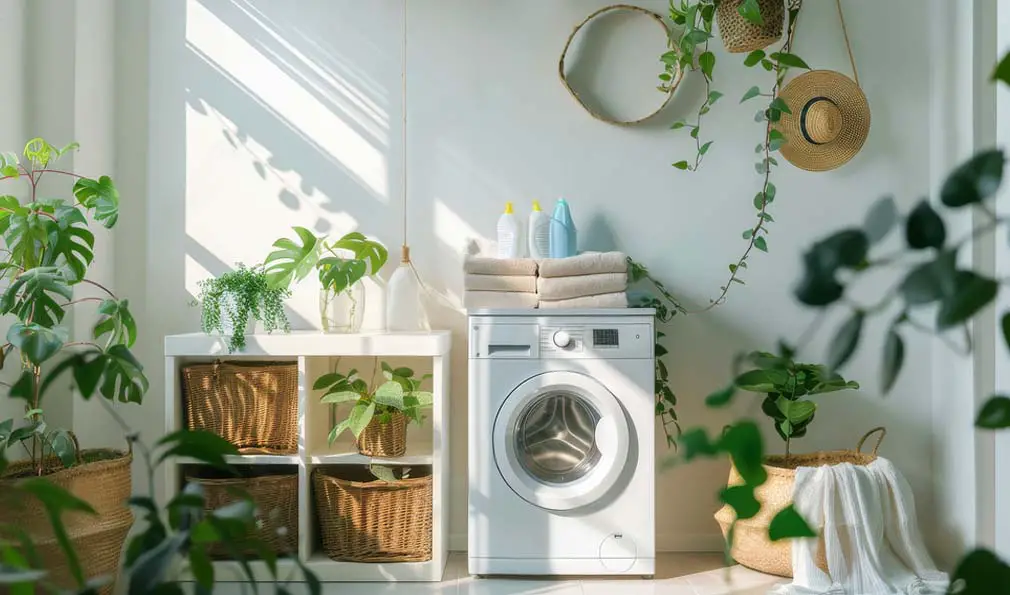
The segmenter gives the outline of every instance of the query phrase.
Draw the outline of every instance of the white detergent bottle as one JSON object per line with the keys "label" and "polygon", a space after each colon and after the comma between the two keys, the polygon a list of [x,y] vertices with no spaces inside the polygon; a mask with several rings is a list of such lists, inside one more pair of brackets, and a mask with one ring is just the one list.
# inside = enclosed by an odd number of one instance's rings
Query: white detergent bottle
{"label": "white detergent bottle", "polygon": [[498,258],[520,258],[522,249],[521,242],[520,229],[516,218],[513,212],[513,202],[506,202],[504,213],[500,217],[497,224],[497,254]]}
{"label": "white detergent bottle", "polygon": [[527,237],[528,243],[529,257],[535,259],[543,259],[549,257],[550,227],[550,219],[542,212],[541,207],[538,201],[533,201],[532,206],[532,210],[528,222],[528,232]]}

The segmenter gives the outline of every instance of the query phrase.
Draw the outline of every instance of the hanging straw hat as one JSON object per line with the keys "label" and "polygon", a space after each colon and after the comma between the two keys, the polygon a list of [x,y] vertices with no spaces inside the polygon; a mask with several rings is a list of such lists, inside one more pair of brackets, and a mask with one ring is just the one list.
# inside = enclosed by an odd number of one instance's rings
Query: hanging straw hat
{"label": "hanging straw hat", "polygon": [[849,161],[862,147],[868,134],[871,116],[867,99],[857,83],[841,73],[828,70],[815,70],[796,77],[781,90],[779,96],[788,106],[791,113],[782,112],[781,119],[775,126],[787,138],[780,150],[782,156],[796,166],[809,171],[824,171],[837,168]]}

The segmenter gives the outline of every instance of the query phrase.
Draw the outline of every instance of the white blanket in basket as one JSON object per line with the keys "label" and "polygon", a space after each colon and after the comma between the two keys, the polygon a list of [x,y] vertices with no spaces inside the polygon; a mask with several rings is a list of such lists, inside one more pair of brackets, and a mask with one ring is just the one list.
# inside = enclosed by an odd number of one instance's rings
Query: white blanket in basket
{"label": "white blanket in basket", "polygon": [[819,539],[794,540],[792,548],[793,583],[775,587],[770,593],[777,595],[868,595],[888,594],[927,595],[946,593],[948,575],[937,570],[924,546],[917,524],[913,497],[907,481],[888,460],[879,457],[869,465],[858,466],[847,463],[816,467],[799,467],[796,471],[794,490],[794,506],[812,526],[823,526],[825,553],[830,576],[819,569],[815,562]]}

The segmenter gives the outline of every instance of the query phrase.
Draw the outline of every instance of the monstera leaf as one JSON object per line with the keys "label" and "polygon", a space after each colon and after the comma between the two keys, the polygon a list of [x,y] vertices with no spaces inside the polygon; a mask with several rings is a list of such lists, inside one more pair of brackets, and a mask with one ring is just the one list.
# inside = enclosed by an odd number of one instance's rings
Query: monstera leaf
{"label": "monstera leaf", "polygon": [[28,360],[37,365],[47,360],[57,353],[63,346],[67,338],[66,330],[62,328],[46,328],[34,323],[26,324],[18,322],[12,324],[7,334],[7,339],[9,343],[21,351]]}
{"label": "monstera leaf", "polygon": [[354,258],[366,262],[368,267],[368,275],[375,275],[384,265],[388,259],[388,251],[382,244],[369,240],[362,234],[358,232],[352,232],[347,234],[333,244],[333,248],[347,250],[354,253]]}
{"label": "monstera leaf", "polygon": [[129,303],[127,299],[120,300],[106,299],[100,305],[98,311],[104,317],[94,326],[94,338],[98,340],[105,335],[109,335],[107,345],[121,344],[131,348],[134,344],[137,336],[137,329],[135,321],[129,310]]}
{"label": "monstera leaf", "polygon": [[5,244],[10,252],[10,261],[27,270],[39,266],[43,249],[49,248],[50,234],[57,226],[55,221],[26,207],[12,205],[11,212],[5,212],[5,216],[0,224],[0,230],[3,234]]}
{"label": "monstera leaf", "polygon": [[112,180],[107,176],[102,176],[97,180],[86,178],[81,178],[74,185],[73,192],[82,206],[93,211],[94,219],[107,228],[113,228],[118,220],[119,197],[118,192]]}
{"label": "monstera leaf", "polygon": [[286,288],[294,281],[300,281],[306,277],[319,259],[319,252],[322,244],[311,231],[303,227],[293,227],[301,242],[300,244],[293,240],[285,238],[278,239],[273,245],[277,249],[269,254],[264,263],[268,284],[273,288]]}
{"label": "monstera leaf", "polygon": [[95,239],[94,234],[88,229],[85,216],[78,208],[63,205],[55,208],[56,226],[49,226],[49,248],[45,253],[42,265],[58,267],[70,285],[82,281],[94,257],[93,251]]}
{"label": "monstera leaf", "polygon": [[61,297],[69,301],[72,297],[72,291],[58,269],[54,267],[39,267],[27,271],[21,274],[13,281],[0,298],[0,313],[13,313],[23,322],[27,323],[31,322],[50,329],[60,322],[65,314],[64,306],[55,297]]}
{"label": "monstera leaf", "polygon": [[365,261],[354,259],[344,259],[337,257],[326,257],[318,261],[320,281],[323,287],[337,293],[344,291],[365,276],[368,266]]}
{"label": "monstera leaf", "polygon": [[99,391],[106,399],[124,402],[141,403],[149,387],[149,382],[144,374],[142,366],[125,345],[113,345],[100,357],[105,363]]}

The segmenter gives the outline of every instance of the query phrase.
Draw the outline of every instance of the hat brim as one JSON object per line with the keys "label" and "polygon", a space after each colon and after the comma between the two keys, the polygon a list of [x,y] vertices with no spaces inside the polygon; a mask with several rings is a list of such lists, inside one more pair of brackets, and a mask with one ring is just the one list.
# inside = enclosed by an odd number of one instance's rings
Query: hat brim
{"label": "hat brim", "polygon": [[[846,163],[859,152],[868,135],[870,124],[870,109],[865,95],[856,83],[843,74],[828,70],[815,70],[796,77],[780,90],[779,96],[788,106],[792,113],[782,113],[779,121],[773,125],[785,136],[786,142],[780,149],[781,155],[795,166],[810,171],[824,171],[834,169]],[[814,97],[826,97],[838,106],[841,116],[841,128],[837,136],[830,142],[819,144],[811,142],[804,137],[800,125],[800,115],[807,102]]]}

